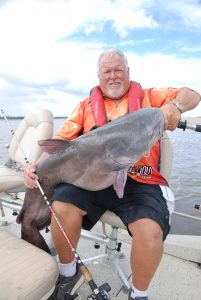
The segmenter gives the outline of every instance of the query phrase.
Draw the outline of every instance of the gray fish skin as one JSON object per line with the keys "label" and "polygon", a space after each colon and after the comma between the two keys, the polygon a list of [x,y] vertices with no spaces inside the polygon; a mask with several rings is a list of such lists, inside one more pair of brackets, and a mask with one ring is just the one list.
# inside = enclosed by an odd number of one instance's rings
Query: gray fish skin
{"label": "gray fish skin", "polygon": [[[139,160],[140,157],[147,153],[152,146],[159,140],[163,133],[164,129],[164,117],[160,108],[145,108],[125,115],[105,125],[87,133],[71,141],[57,140],[52,140],[40,141],[43,150],[50,153],[40,164],[37,171],[42,187],[50,200],[55,185],[62,182],[67,182],[85,189],[95,191],[103,189],[109,186],[113,185],[119,197],[122,197],[127,176],[127,171],[129,167]],[[41,193],[38,189],[33,190],[27,189],[23,206],[21,211],[17,218],[17,222],[22,224],[22,238],[47,251],[44,241],[39,231],[50,222],[50,212],[45,202]]]}
{"label": "gray fish skin", "polygon": [[126,173],[129,166],[133,165],[142,155],[146,154],[153,144],[159,140],[164,130],[164,120],[162,112],[159,108],[145,108],[133,113],[130,113],[102,127],[98,128],[83,135],[72,141],[50,140],[39,142],[45,152],[56,152],[51,154],[42,162],[37,171],[39,177],[44,178],[54,185],[60,182],[67,182],[85,189],[95,191],[103,189],[118,182],[117,175]]}

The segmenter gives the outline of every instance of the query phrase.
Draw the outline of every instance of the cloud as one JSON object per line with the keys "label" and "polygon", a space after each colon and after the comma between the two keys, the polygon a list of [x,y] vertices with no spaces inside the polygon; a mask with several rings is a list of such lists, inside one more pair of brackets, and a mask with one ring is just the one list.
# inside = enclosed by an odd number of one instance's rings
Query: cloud
{"label": "cloud", "polygon": [[200,30],[201,22],[201,8],[200,1],[198,0],[186,0],[184,1],[180,0],[178,1],[169,1],[167,4],[167,10],[170,12],[174,11],[178,18],[182,20],[182,24],[192,30],[198,29],[199,30]]}
{"label": "cloud", "polygon": [[[131,74],[131,78],[134,78],[141,83],[143,87],[158,87],[156,88],[165,87],[178,87],[187,86],[192,88],[201,93],[200,76],[201,63],[201,59],[193,58],[179,58],[173,55],[161,55],[160,53],[148,54],[143,56],[135,55],[131,52],[127,54],[129,62]],[[201,104],[193,110],[184,114],[187,116],[201,116]]]}
{"label": "cloud", "polygon": [[142,56],[138,54],[137,55],[132,52],[128,52],[128,57],[130,62],[131,68],[131,74],[134,78],[137,74],[137,76],[141,82],[142,82],[147,86],[149,85],[158,87],[163,86],[180,86],[187,83],[195,88],[201,88],[199,76],[201,64],[201,59],[193,58],[179,58],[175,55],[165,55],[158,53],[153,53],[147,54]]}
{"label": "cloud", "polygon": [[[14,114],[25,113],[34,106],[45,106],[52,110],[55,115],[68,115],[79,101],[88,96],[91,87],[97,84],[96,68],[97,58],[102,50],[112,47],[120,47],[128,57],[131,70],[132,78],[136,79],[141,82],[143,86],[176,86],[187,85],[200,90],[199,75],[198,71],[201,66],[201,60],[198,50],[201,44],[195,43],[192,47],[184,44],[183,37],[175,33],[174,29],[179,23],[190,30],[192,36],[192,29],[190,22],[195,18],[193,26],[198,28],[200,24],[200,8],[199,1],[161,1],[141,0],[132,1],[88,0],[84,1],[78,0],[20,0],[16,1],[0,1],[0,38],[1,42],[0,53],[0,102]],[[164,34],[167,30],[174,32],[162,40]],[[172,47],[169,54],[170,46],[177,43],[177,54]],[[191,12],[187,19],[187,11]],[[196,112],[201,115],[201,109]],[[184,34],[188,36],[188,30]]]}

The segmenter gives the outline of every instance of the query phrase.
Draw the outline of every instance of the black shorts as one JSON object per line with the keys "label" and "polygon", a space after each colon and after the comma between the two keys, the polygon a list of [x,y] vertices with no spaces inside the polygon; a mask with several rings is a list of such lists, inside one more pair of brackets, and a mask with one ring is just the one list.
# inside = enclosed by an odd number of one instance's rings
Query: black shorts
{"label": "black shorts", "polygon": [[132,222],[144,218],[148,218],[153,220],[160,225],[163,232],[163,239],[164,241],[170,229],[169,220],[170,216],[166,201],[159,185],[139,183],[128,176],[124,191],[124,197],[120,199],[112,186],[100,191],[88,191],[67,183],[63,183],[56,186],[54,192],[52,199],[55,200],[67,203],[71,203],[75,205],[86,212],[88,213],[83,219],[82,227],[87,230],[90,230],[100,218],[103,213],[108,209],[118,215],[124,224],[128,227],[127,225]]}

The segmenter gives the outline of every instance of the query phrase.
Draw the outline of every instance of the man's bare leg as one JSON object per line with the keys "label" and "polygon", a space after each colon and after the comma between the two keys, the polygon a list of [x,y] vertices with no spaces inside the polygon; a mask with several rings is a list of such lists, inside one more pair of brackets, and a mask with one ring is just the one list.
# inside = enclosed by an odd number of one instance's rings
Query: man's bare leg
{"label": "man's bare leg", "polygon": [[129,224],[129,229],[133,236],[132,240],[131,261],[131,266],[133,275],[132,282],[134,287],[141,291],[145,291],[147,290],[161,260],[163,252],[163,241],[162,239],[163,235],[162,231],[160,227],[157,223],[150,219],[145,218]]}
{"label": "man's bare leg", "polygon": [[[68,203],[64,203],[59,201],[53,201],[53,208],[61,223],[72,245],[76,248],[80,237],[82,222],[83,217],[86,213],[72,204]],[[72,251],[64,237],[62,233],[53,216],[52,215],[51,227],[52,231],[52,235],[59,258],[59,261],[63,264],[69,263],[74,260],[74,257]]]}

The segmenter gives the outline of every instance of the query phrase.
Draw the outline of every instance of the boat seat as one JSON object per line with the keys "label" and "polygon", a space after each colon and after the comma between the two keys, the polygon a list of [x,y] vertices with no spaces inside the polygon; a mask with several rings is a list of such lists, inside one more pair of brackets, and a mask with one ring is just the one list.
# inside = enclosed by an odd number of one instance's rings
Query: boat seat
{"label": "boat seat", "polygon": [[[17,237],[14,230],[12,231],[8,221],[1,221],[0,236],[0,300],[32,300],[41,299],[46,300],[51,293],[58,276],[57,264],[55,260],[47,253]],[[6,164],[0,166],[0,205],[2,216],[4,218],[4,207],[8,207],[15,212],[21,208],[23,197],[20,198],[20,194],[24,195],[25,187],[23,181],[23,168],[26,166],[25,157],[28,159],[29,163],[35,162],[39,157],[42,152],[37,140],[51,138],[53,134],[54,122],[52,113],[49,110],[38,108],[29,112],[20,123],[15,132],[10,144],[8,154],[9,158]]]}
{"label": "boat seat", "polygon": [[58,268],[55,259],[50,255],[40,249],[25,241],[0,228],[0,273],[0,300],[37,300],[41,299],[46,300],[51,293],[56,281],[58,277]]}
{"label": "boat seat", "polygon": [[38,140],[46,139],[52,137],[53,133],[53,125],[54,127],[53,117],[52,113],[45,109],[40,108],[32,110],[28,113],[18,126],[12,139],[9,148],[9,158],[8,162],[4,165],[0,165],[0,192],[8,192],[21,191],[25,190],[23,182],[23,169],[26,164],[25,159],[25,155],[30,163],[36,161],[42,152],[41,148],[38,144]]}
{"label": "boat seat", "polygon": [[[97,232],[93,230],[90,232],[83,230],[81,236],[84,238],[94,242],[95,244],[95,248],[98,248],[99,244],[105,244],[105,249],[104,254],[99,255],[92,257],[87,258],[83,260],[86,264],[90,264],[95,265],[101,264],[105,265],[111,269],[115,274],[120,281],[121,289],[126,293],[128,293],[131,287],[129,280],[131,273],[130,265],[126,265],[126,260],[122,264],[121,261],[127,259],[123,252],[121,250],[121,244],[118,237],[120,230],[128,230],[119,217],[110,211],[106,211],[102,216],[99,223],[101,222],[103,235],[100,233],[101,231],[99,227]],[[168,136],[165,131],[160,141],[160,154],[161,152],[160,170],[161,174],[168,180],[170,176],[171,172],[173,155],[173,150],[172,145]],[[107,234],[106,231],[106,226],[107,228]]]}

